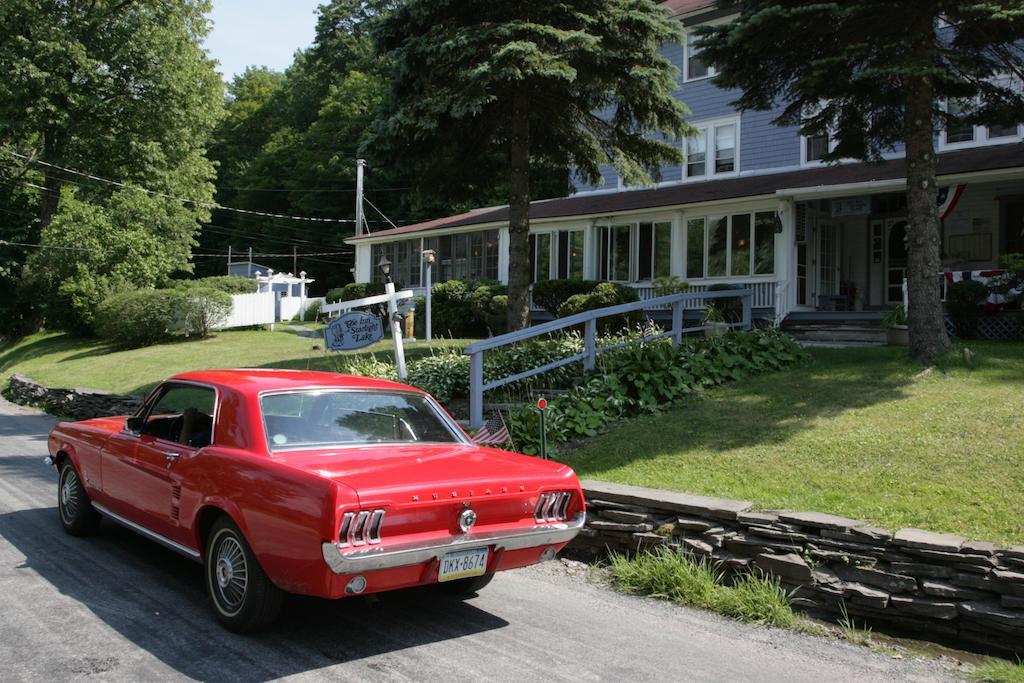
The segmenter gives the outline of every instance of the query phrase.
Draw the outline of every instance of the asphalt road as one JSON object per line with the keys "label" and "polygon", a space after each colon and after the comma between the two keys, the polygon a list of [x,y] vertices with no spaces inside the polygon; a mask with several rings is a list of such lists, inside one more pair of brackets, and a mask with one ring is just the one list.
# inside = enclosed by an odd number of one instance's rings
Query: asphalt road
{"label": "asphalt road", "polygon": [[290,599],[277,626],[257,636],[237,636],[221,629],[208,610],[199,566],[106,521],[98,536],[82,540],[63,534],[56,515],[56,474],[44,465],[45,436],[54,419],[0,400],[0,681],[199,679],[259,681],[284,677],[299,679],[472,681],[489,680],[843,681],[946,680],[950,675],[937,662],[897,659],[839,642],[725,620],[709,613],[618,594],[588,580],[580,568],[558,562],[500,575],[476,597],[461,601],[425,588],[389,594],[376,601],[359,598],[332,602],[301,598]]}

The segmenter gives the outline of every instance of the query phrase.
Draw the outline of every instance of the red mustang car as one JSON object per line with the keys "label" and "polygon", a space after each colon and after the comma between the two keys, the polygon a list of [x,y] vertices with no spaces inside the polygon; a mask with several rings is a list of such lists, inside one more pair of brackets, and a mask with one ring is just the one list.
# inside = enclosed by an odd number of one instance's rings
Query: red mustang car
{"label": "red mustang car", "polygon": [[278,370],[225,370],[181,374],[158,386],[135,415],[58,424],[49,435],[50,460],[59,472],[59,516],[65,531],[78,536],[95,530],[102,515],[203,564],[208,592],[218,620],[231,629],[248,632],[274,620],[285,592],[331,598],[437,583],[455,592],[473,592],[489,582],[494,573],[551,559],[584,525],[584,502],[578,479],[568,466],[474,444],[433,398],[420,390],[392,382],[326,373]]}

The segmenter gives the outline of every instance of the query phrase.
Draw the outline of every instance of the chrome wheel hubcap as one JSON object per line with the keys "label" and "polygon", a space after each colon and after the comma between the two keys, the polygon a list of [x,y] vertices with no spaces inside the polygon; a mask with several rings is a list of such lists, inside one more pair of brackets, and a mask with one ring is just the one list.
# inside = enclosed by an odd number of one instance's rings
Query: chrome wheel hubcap
{"label": "chrome wheel hubcap", "polygon": [[247,567],[244,552],[238,540],[229,536],[224,539],[218,547],[214,570],[216,580],[218,597],[223,606],[230,611],[235,611],[241,606],[247,586]]}
{"label": "chrome wheel hubcap", "polygon": [[75,516],[78,506],[77,475],[69,467],[66,471],[60,490],[60,508],[65,521],[71,521]]}

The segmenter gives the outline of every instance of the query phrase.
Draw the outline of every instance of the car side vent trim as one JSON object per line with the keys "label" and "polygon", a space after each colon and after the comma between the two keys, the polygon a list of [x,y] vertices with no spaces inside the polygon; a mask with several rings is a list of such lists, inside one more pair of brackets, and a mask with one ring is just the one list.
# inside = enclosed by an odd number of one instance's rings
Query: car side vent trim
{"label": "car side vent trim", "polygon": [[386,511],[382,509],[364,510],[356,512],[347,512],[343,514],[338,536],[338,547],[354,547],[377,544],[381,543],[382,529]]}
{"label": "car side vent trim", "polygon": [[572,495],[572,491],[555,491],[541,494],[536,505],[534,518],[537,523],[543,523],[563,521],[568,519],[568,510]]}

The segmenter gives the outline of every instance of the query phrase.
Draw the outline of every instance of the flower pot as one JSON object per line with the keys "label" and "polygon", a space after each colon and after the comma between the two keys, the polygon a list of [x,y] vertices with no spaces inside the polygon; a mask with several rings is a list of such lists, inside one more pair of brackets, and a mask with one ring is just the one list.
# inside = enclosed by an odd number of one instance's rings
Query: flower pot
{"label": "flower pot", "polygon": [[704,322],[705,327],[704,332],[706,337],[713,338],[721,337],[730,331],[731,327],[729,323],[721,322]]}
{"label": "flower pot", "polygon": [[890,345],[905,346],[909,346],[909,328],[905,325],[894,325],[886,330],[887,343]]}

